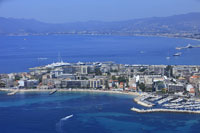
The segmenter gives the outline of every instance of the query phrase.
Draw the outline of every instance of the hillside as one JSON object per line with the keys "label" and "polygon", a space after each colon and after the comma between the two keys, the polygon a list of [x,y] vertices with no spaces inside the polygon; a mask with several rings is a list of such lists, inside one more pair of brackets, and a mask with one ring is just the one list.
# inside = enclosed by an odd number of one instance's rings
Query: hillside
{"label": "hillside", "polygon": [[200,32],[200,13],[188,13],[190,14],[185,14],[166,17],[156,17],[140,19],[136,19],[124,21],[110,22],[93,21],[83,22],[66,23],[58,24],[53,24],[41,22],[31,19],[24,19],[4,18],[0,17],[0,35],[21,34],[62,34],[99,34],[130,34],[128,35],[135,34],[173,34],[182,35],[187,34],[198,35]]}

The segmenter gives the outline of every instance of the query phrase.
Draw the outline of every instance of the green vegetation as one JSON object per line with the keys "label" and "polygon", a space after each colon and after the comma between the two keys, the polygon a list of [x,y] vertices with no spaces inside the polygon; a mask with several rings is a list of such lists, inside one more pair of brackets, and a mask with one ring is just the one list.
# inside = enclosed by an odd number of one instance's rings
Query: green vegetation
{"label": "green vegetation", "polygon": [[139,88],[144,92],[146,88],[144,83],[138,83]]}
{"label": "green vegetation", "polygon": [[174,77],[173,74],[173,67],[170,65],[168,65],[165,69],[165,75],[167,75],[169,77]]}
{"label": "green vegetation", "polygon": [[102,75],[102,72],[101,72],[100,68],[95,68],[95,75]]}
{"label": "green vegetation", "polygon": [[15,76],[15,81],[22,79],[21,78],[20,76],[16,75]]}
{"label": "green vegetation", "polygon": [[113,74],[112,79],[113,80],[117,80],[117,79]]}
{"label": "green vegetation", "polygon": [[119,72],[119,71],[115,69],[113,71],[111,68],[110,72],[115,72],[115,73]]}
{"label": "green vegetation", "polygon": [[143,68],[139,70],[140,72],[144,72],[146,69],[147,68]]}
{"label": "green vegetation", "polygon": [[128,79],[123,76],[122,77],[118,77],[118,82],[121,83],[119,82],[124,82],[124,83],[128,81]]}
{"label": "green vegetation", "polygon": [[0,83],[0,87],[3,88],[6,86],[5,83],[1,82]]}

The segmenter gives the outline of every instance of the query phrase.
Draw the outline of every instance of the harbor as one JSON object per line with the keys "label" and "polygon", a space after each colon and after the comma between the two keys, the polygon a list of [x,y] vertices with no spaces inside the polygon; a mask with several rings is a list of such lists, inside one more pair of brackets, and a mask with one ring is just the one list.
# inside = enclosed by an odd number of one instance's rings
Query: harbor
{"label": "harbor", "polygon": [[181,113],[196,113],[200,114],[200,111],[185,110],[181,110],[171,109],[142,109],[134,108],[135,107],[131,108],[131,110],[139,113],[145,113],[160,112],[166,112]]}
{"label": "harbor", "polygon": [[144,95],[134,98],[134,101],[141,106],[143,107],[139,108],[136,108],[134,107],[130,110],[141,113],[158,112],[165,112],[190,113],[200,113],[200,104],[199,100],[195,99],[196,98],[184,97],[179,97],[172,95],[162,95],[164,96],[153,94],[144,94]]}

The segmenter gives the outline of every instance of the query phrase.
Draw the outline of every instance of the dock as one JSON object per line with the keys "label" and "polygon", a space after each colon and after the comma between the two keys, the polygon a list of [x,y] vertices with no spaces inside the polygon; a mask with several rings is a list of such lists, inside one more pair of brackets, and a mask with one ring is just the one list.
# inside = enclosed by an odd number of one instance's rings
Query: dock
{"label": "dock", "polygon": [[131,109],[131,110],[139,113],[145,113],[160,112],[168,112],[183,113],[196,113],[200,114],[200,111],[185,110],[181,110],[171,109],[158,109],[160,108],[156,109],[139,109],[134,107],[132,108]]}
{"label": "dock", "polygon": [[48,94],[51,95],[52,95],[57,92],[57,89],[52,91]]}
{"label": "dock", "polygon": [[9,93],[6,94],[8,95],[15,95],[18,91],[19,90],[14,90],[16,91],[13,91]]}

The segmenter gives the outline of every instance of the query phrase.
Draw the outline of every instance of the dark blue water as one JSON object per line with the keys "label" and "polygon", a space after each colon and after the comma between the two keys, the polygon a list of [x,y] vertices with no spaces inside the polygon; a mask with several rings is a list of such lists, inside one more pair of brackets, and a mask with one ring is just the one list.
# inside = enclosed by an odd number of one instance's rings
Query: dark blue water
{"label": "dark blue water", "polygon": [[[0,73],[19,72],[28,71],[28,68],[46,64],[58,61],[58,53],[60,53],[64,61],[69,62],[76,62],[80,61],[84,62],[91,61],[115,61],[116,63],[133,64],[173,64],[200,65],[200,62],[195,60],[200,58],[200,48],[182,50],[182,56],[178,57],[172,57],[173,54],[180,51],[174,49],[178,46],[185,46],[189,43],[196,45],[200,44],[199,41],[184,39],[176,38],[154,37],[147,37],[125,36],[102,36],[80,35],[51,35],[49,36],[0,36]],[[170,55],[171,59],[169,61],[165,58]],[[37,58],[49,58],[46,60],[41,60]]]}
{"label": "dark blue water", "polygon": [[[132,100],[133,96],[117,94],[96,93],[72,92],[58,92],[53,95],[49,96],[47,92],[35,93],[31,92],[27,93],[19,93],[13,96],[7,96],[6,93],[0,92],[0,132],[5,133],[95,133],[132,133],[139,132],[143,133],[178,132],[176,133],[185,132],[193,132],[191,133],[199,132],[200,119],[200,115],[196,114],[189,114],[167,113],[153,113],[141,114],[134,112],[130,111],[130,108],[134,106],[140,106],[135,104]],[[63,121],[61,119],[73,113],[73,117]]]}

